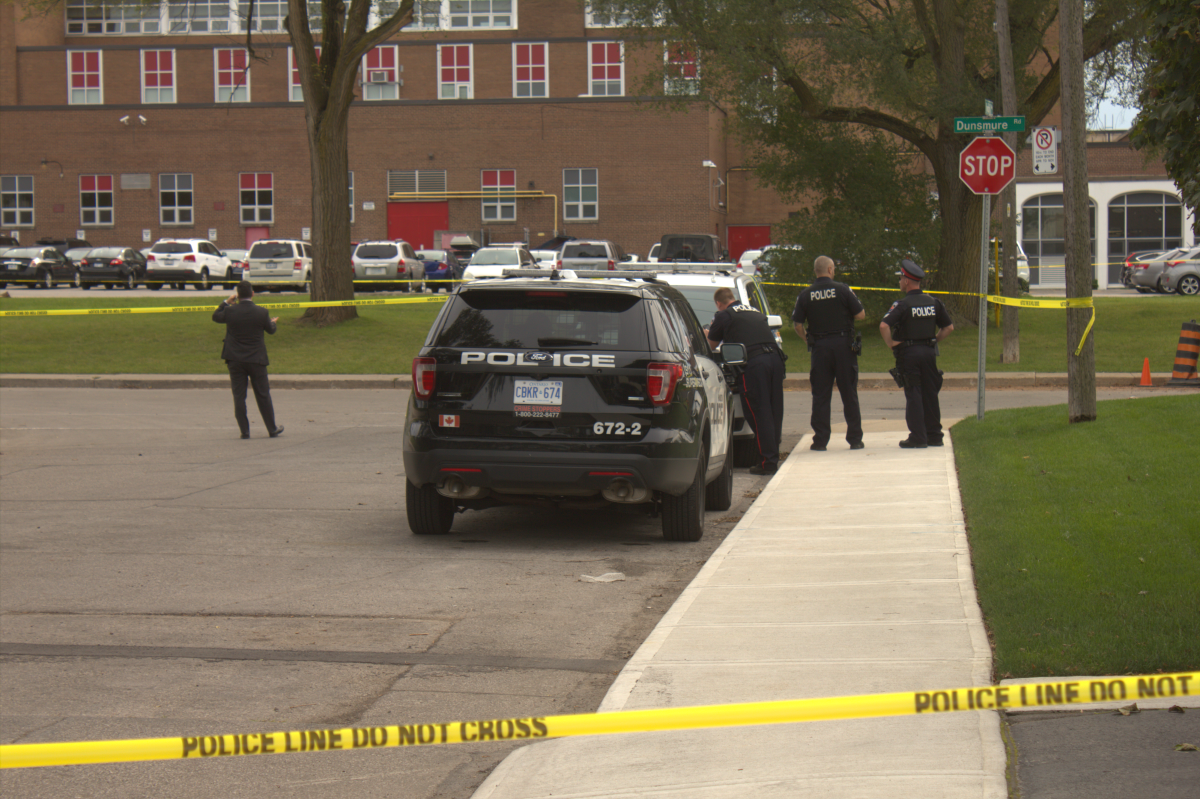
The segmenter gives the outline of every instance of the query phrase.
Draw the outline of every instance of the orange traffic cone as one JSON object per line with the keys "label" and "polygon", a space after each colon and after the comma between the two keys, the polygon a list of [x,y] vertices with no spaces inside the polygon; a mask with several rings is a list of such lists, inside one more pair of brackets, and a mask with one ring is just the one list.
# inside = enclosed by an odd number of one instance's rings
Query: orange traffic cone
{"label": "orange traffic cone", "polygon": [[1149,358],[1145,358],[1141,377],[1140,386],[1145,387],[1153,386],[1150,373]]}

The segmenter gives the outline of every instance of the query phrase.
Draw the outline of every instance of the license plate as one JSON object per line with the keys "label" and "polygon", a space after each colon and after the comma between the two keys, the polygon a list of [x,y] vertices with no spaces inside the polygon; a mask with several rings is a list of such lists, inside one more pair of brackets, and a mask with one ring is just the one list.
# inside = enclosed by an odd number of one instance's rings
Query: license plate
{"label": "license plate", "polygon": [[161,262],[163,266],[168,267],[172,267],[177,264],[177,260],[167,259],[163,259]]}
{"label": "license plate", "polygon": [[514,405],[550,405],[561,406],[563,381],[559,380],[548,380],[538,381],[517,379],[514,386]]}
{"label": "license plate", "polygon": [[387,267],[366,267],[364,272],[368,275],[373,276],[380,276],[385,275],[387,271]]}

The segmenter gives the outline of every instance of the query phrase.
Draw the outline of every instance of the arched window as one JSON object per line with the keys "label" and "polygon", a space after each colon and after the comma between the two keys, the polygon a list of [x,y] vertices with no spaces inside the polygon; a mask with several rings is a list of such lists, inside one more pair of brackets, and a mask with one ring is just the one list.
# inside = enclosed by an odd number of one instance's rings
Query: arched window
{"label": "arched window", "polygon": [[[1031,284],[1045,286],[1065,286],[1065,220],[1062,194],[1048,194],[1031,198],[1022,205],[1022,246],[1029,260]],[[1093,258],[1095,254],[1095,236],[1096,214],[1095,203],[1089,199],[1089,233]]]}
{"label": "arched window", "polygon": [[1183,214],[1181,200],[1173,195],[1161,192],[1136,192],[1119,196],[1110,203],[1108,209],[1108,227],[1109,283],[1120,282],[1120,270],[1126,256],[1132,252],[1155,250],[1167,250],[1182,246]]}

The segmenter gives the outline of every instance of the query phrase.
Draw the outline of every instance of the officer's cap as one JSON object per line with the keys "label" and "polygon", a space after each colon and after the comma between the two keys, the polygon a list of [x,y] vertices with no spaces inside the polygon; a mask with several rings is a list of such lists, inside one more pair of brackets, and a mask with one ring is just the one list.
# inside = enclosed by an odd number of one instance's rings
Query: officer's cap
{"label": "officer's cap", "polygon": [[903,259],[900,264],[901,271],[898,274],[918,282],[924,279],[925,275],[924,270],[914,262],[908,259]]}

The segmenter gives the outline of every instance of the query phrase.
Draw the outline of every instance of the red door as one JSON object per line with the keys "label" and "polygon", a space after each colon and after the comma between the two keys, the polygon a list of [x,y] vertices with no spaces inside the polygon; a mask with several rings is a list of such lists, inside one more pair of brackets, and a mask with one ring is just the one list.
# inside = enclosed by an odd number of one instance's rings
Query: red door
{"label": "red door", "polygon": [[269,238],[270,234],[270,227],[248,227],[244,229],[245,237],[245,247],[248,251],[257,241]]}
{"label": "red door", "polygon": [[388,238],[405,240],[416,250],[437,248],[439,243],[435,238],[435,231],[448,229],[448,201],[436,201],[434,202],[388,202]]}
{"label": "red door", "polygon": [[745,251],[751,249],[760,249],[771,242],[771,225],[730,225],[727,230],[727,247],[731,261],[736,262]]}

